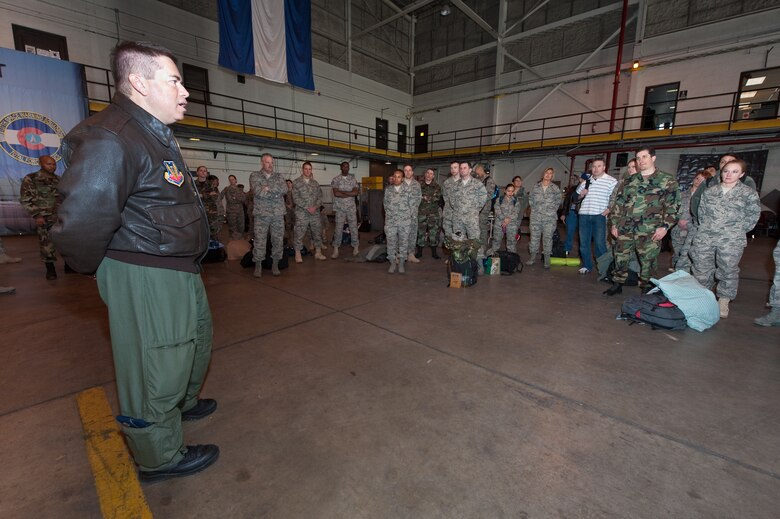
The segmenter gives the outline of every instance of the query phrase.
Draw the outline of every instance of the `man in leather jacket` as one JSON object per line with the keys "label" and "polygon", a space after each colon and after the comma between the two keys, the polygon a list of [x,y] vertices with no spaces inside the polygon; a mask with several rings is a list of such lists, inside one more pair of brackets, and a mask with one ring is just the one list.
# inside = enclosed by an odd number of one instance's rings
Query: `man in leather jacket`
{"label": "man in leather jacket", "polygon": [[166,49],[148,42],[123,42],[115,48],[111,58],[117,93],[108,107],[77,125],[63,141],[63,159],[67,168],[59,186],[63,199],[53,237],[56,246],[71,267],[81,273],[96,273],[99,292],[108,309],[120,411],[119,420],[143,482],[193,474],[214,463],[220,451],[215,445],[184,446],[181,420],[195,420],[211,414],[216,408],[215,400],[198,398],[210,360],[212,339],[212,319],[202,279],[200,262],[208,247],[209,229],[205,211],[169,125],[183,118],[188,94],[181,82],[174,55]]}

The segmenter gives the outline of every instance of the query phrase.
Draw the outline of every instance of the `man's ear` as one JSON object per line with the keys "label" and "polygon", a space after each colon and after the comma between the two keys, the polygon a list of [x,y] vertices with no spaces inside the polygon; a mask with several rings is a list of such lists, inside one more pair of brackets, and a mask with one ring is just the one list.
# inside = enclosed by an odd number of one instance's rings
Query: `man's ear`
{"label": "man's ear", "polygon": [[148,95],[148,84],[146,79],[142,75],[131,73],[128,77],[129,82],[133,89],[143,96]]}

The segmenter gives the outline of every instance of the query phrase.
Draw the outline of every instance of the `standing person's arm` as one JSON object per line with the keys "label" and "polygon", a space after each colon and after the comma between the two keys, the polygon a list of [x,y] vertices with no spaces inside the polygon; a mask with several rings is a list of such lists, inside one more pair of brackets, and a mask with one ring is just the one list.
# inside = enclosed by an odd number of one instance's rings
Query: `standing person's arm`
{"label": "standing person's arm", "polygon": [[[74,136],[63,142],[63,160],[66,165],[66,171],[58,186],[63,200],[58,212],[59,223],[53,228],[53,240],[57,249],[75,271],[92,274],[98,268],[115,233],[122,223],[122,212],[137,180],[137,173],[141,168],[125,151],[123,145],[109,132],[97,128]],[[181,189],[195,189],[186,179]]]}

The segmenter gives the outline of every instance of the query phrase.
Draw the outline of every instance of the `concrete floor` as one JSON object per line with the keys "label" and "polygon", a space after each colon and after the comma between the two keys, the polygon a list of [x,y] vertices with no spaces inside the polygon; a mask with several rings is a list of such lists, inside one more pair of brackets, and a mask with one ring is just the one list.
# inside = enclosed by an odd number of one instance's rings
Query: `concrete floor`
{"label": "concrete floor", "polygon": [[[601,296],[606,286],[570,267],[531,267],[512,277],[481,277],[476,287],[446,289],[444,264],[427,256],[404,276],[387,274],[385,265],[306,258],[277,277],[256,280],[235,262],[207,266],[204,275],[215,323],[214,353],[204,395],[218,399],[219,411],[204,421],[184,425],[187,443],[218,443],[222,454],[217,464],[199,475],[143,487],[154,516],[168,518],[694,518],[775,518],[780,511],[780,329],[755,327],[751,319],[764,314],[775,239],[751,241],[745,256],[739,297],[732,305],[731,316],[705,333],[656,331],[615,320],[622,299]],[[16,285],[17,295],[0,297],[3,318],[0,417],[0,518],[100,518],[98,501],[84,447],[75,394],[91,386],[104,385],[116,410],[106,312],[90,277],[63,274],[54,282],[45,281],[34,237],[5,237],[6,249],[25,261],[0,267],[0,285]]]}

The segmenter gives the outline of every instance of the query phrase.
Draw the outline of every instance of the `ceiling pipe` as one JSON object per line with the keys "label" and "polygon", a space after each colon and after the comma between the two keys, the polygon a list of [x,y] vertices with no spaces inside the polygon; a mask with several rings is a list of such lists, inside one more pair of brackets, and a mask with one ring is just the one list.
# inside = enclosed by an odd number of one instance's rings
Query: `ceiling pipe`
{"label": "ceiling pipe", "polygon": [[610,134],[614,132],[617,105],[622,65],[623,48],[625,39],[626,25],[628,6],[628,0],[623,0],[623,4],[619,38],[617,50],[617,55],[614,78],[613,85],[613,91],[609,131]]}

